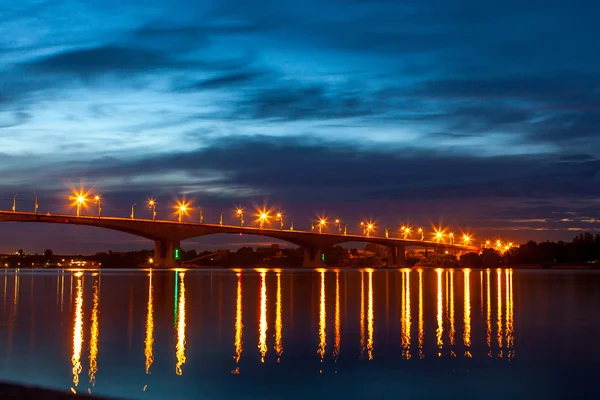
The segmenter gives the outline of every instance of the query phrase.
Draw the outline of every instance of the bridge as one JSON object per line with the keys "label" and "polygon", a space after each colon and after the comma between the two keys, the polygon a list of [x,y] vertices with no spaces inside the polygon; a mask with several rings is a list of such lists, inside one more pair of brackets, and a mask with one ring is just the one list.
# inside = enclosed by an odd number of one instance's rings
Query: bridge
{"label": "bridge", "polygon": [[101,216],[77,216],[65,214],[44,214],[32,212],[26,212],[4,211],[0,210],[0,222],[33,222],[91,226],[123,232],[148,239],[154,242],[154,261],[156,265],[163,267],[175,267],[178,263],[174,258],[174,250],[180,247],[180,242],[187,239],[216,234],[243,234],[263,236],[285,241],[303,248],[304,254],[303,266],[310,268],[323,267],[323,262],[321,257],[323,249],[348,242],[363,242],[379,244],[387,249],[388,266],[401,266],[405,264],[405,251],[407,246],[413,246],[428,249],[442,249],[460,252],[465,251],[478,251],[479,247],[475,246],[448,244],[435,241],[420,240],[348,234],[338,234],[279,229],[226,225],[143,219],[137,219]]}

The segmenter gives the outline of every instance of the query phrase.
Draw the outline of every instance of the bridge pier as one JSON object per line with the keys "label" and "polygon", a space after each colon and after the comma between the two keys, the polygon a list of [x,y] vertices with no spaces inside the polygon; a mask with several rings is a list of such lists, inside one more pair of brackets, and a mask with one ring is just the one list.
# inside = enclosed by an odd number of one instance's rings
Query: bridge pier
{"label": "bridge pier", "polygon": [[317,247],[304,246],[303,249],[304,254],[303,263],[303,267],[308,268],[321,268],[325,266],[322,260],[322,250]]}
{"label": "bridge pier", "polygon": [[173,257],[175,249],[180,247],[180,242],[175,240],[154,240],[154,265],[165,268],[172,268],[178,265],[177,261]]}
{"label": "bridge pier", "polygon": [[391,245],[387,247],[387,267],[397,267],[406,265],[405,250],[405,245]]}

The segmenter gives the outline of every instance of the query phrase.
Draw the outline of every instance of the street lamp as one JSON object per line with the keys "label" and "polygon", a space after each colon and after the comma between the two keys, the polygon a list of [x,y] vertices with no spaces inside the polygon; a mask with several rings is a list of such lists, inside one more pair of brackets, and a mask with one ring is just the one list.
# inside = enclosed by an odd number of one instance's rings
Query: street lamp
{"label": "street lamp", "polygon": [[94,197],[94,199],[97,205],[98,217],[100,217],[101,213],[101,198],[99,194],[96,194]]}
{"label": "street lamp", "polygon": [[344,228],[343,234],[346,235],[347,235],[347,228],[348,224],[346,224],[345,223]]}
{"label": "street lamp", "polygon": [[280,221],[280,230],[283,230],[284,221],[283,220],[283,215],[281,211],[278,211],[276,214],[276,220]]}
{"label": "street lamp", "polygon": [[152,211],[152,220],[155,221],[156,219],[156,203],[155,199],[151,198],[148,201],[148,206]]}
{"label": "street lamp", "polygon": [[490,240],[486,240],[485,245],[486,249],[490,244]]}
{"label": "street lamp", "polygon": [[471,237],[469,235],[465,234],[463,236],[464,245],[466,246],[469,245],[470,241],[471,241]]}
{"label": "street lamp", "polygon": [[294,220],[292,220],[291,223],[290,227],[290,231],[293,231],[294,229]]}
{"label": "street lamp", "polygon": [[385,238],[389,238],[389,229],[388,227],[384,225]]}
{"label": "street lamp", "polygon": [[439,243],[443,238],[443,233],[440,231],[436,231],[434,237],[435,235],[435,240]]}
{"label": "street lamp", "polygon": [[454,236],[453,232],[450,232],[449,235],[450,240],[452,245],[454,245]]}
{"label": "street lamp", "polygon": [[223,225],[223,216],[224,212],[221,212],[220,214],[219,225]]}
{"label": "street lamp", "polygon": [[13,206],[12,211],[15,212],[16,212],[16,199],[18,195],[18,193],[14,195],[13,200]]}
{"label": "street lamp", "polygon": [[424,239],[424,232],[423,228],[419,227],[418,229],[418,233],[421,234],[421,241],[425,240]]}
{"label": "street lamp", "polygon": [[180,224],[183,220],[184,213],[185,214],[186,214],[188,209],[188,205],[187,203],[179,202],[176,207],[178,215],[178,220]]}
{"label": "street lamp", "polygon": [[339,218],[336,218],[335,221],[336,226],[337,224],[338,230],[338,234],[341,234],[341,222]]}
{"label": "street lamp", "polygon": [[366,226],[366,236],[370,236],[373,231],[374,231],[375,227],[375,225],[371,222],[369,222]]}
{"label": "street lamp", "polygon": [[326,222],[326,218],[320,218],[319,221],[319,232],[321,235],[323,227],[326,226],[327,220]]}
{"label": "street lamp", "polygon": [[263,229],[265,222],[268,222],[268,213],[265,211],[261,211],[259,215],[259,228],[262,229]]}
{"label": "street lamp", "polygon": [[134,208],[136,205],[136,203],[134,203],[131,208],[131,219],[133,220],[135,216],[135,212]]}
{"label": "street lamp", "polygon": [[363,233],[363,235],[366,235],[366,227],[364,222],[362,221],[361,220],[360,225],[361,226]]}
{"label": "street lamp", "polygon": [[242,226],[244,225],[244,221],[243,214],[244,211],[242,207],[238,207],[236,210],[236,215],[240,220],[240,226]]}
{"label": "street lamp", "polygon": [[76,209],[77,217],[80,217],[80,215],[82,204],[84,207],[87,200],[85,194],[80,193],[75,196]]}
{"label": "street lamp", "polygon": [[38,212],[38,196],[36,192],[34,190],[33,193],[35,197],[34,210],[35,214],[39,213]]}
{"label": "street lamp", "polygon": [[204,217],[203,215],[203,211],[202,207],[199,206],[198,209],[199,207],[199,220],[202,225]]}
{"label": "street lamp", "polygon": [[314,232],[315,228],[314,221],[312,218],[309,219],[311,223],[311,231]]}

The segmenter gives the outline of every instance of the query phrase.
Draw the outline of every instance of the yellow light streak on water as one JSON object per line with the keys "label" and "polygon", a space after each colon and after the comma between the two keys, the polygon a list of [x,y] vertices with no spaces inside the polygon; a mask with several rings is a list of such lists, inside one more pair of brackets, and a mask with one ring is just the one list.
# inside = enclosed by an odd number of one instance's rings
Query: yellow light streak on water
{"label": "yellow light streak on water", "polygon": [[501,270],[497,268],[497,338],[499,351],[498,355],[501,359],[503,356],[503,342],[502,319],[502,283]]}
{"label": "yellow light streak on water", "polygon": [[490,275],[490,271],[488,268],[486,271],[486,293],[487,297],[486,302],[487,307],[486,326],[486,338],[488,349],[488,356],[492,357],[491,340],[492,329],[491,324],[491,294],[490,281],[491,283]]}
{"label": "yellow light streak on water", "polygon": [[373,270],[367,270],[368,276],[368,295],[367,318],[367,351],[368,359],[373,360],[374,339],[374,315],[373,292]]}
{"label": "yellow light streak on water", "polygon": [[454,350],[455,342],[455,313],[454,290],[454,270],[451,269],[449,272],[450,280],[450,299],[449,322],[449,337],[450,353],[453,357],[456,355]]}
{"label": "yellow light streak on water", "polygon": [[82,368],[80,360],[81,356],[83,340],[83,274],[80,272],[75,275],[76,279],[76,290],[74,322],[73,335],[73,345],[72,366],[73,380],[74,386],[78,386],[79,380],[79,375],[81,372]]}
{"label": "yellow light streak on water", "polygon": [[366,348],[365,333],[365,300],[364,291],[365,293],[364,286],[364,273],[365,272],[361,271],[361,283],[360,306],[360,358],[363,359]]}
{"label": "yellow light streak on water", "polygon": [[283,334],[282,329],[282,301],[281,278],[281,273],[277,272],[277,282],[276,305],[275,333],[275,343],[274,348],[276,353],[278,357],[276,362],[280,362],[281,356],[283,353],[283,345],[282,338]]}
{"label": "yellow light streak on water", "polygon": [[336,291],[334,322],[334,344],[333,355],[336,362],[340,353],[341,333],[341,323],[340,300],[340,293],[339,276],[339,272],[336,272]]}
{"label": "yellow light streak on water", "polygon": [[317,353],[320,355],[320,361],[322,364],[326,350],[326,298],[325,271],[320,271],[320,297],[319,320],[319,345]]}
{"label": "yellow light streak on water", "polygon": [[100,298],[99,287],[99,278],[93,282],[93,302],[91,318],[89,352],[89,360],[90,364],[88,373],[90,382],[94,387],[95,383],[95,375],[98,370],[97,365],[98,348],[99,338],[99,322],[98,318],[99,314],[99,302]]}
{"label": "yellow light streak on water", "polygon": [[266,276],[266,272],[261,272],[260,275],[261,279],[260,288],[260,309],[259,332],[259,337],[258,348],[260,352],[261,356],[261,362],[265,363],[264,362],[266,354],[268,350],[267,344],[266,342],[268,326],[267,321],[267,299]]}
{"label": "yellow light streak on water", "polygon": [[404,305],[402,312],[403,316],[403,324],[404,329],[403,334],[403,358],[409,360],[411,357],[410,349],[411,345],[411,305],[410,282],[410,269],[406,269],[402,271],[403,275],[403,281],[404,285],[403,289]]}
{"label": "yellow light streak on water", "polygon": [[[242,303],[242,273],[236,273],[237,279],[236,304],[235,334],[234,339],[235,355],[234,357],[236,364],[239,363],[243,349],[243,338]],[[235,371],[239,373],[239,369]]]}
{"label": "yellow light streak on water", "polygon": [[150,374],[150,368],[154,361],[153,354],[154,332],[154,321],[153,298],[153,292],[152,271],[150,271],[148,275],[149,276],[148,285],[148,300],[147,305],[146,328],[146,332],[144,344],[145,344],[144,355],[145,353],[145,370],[146,374]]}
{"label": "yellow light streak on water", "polygon": [[465,357],[471,358],[472,356],[470,351],[471,343],[471,313],[470,290],[470,269],[464,269],[464,329],[463,340],[465,348]]}
{"label": "yellow light streak on water", "polygon": [[442,337],[443,333],[443,292],[442,275],[443,269],[436,269],[437,277],[437,328],[436,332],[438,351],[438,356],[441,357],[441,351],[443,347],[443,341]]}
{"label": "yellow light streak on water", "polygon": [[176,363],[176,375],[183,375],[182,366],[186,361],[185,351],[186,343],[186,309],[185,276],[185,272],[179,272],[179,297],[177,315],[177,332],[176,355],[177,362]]}
{"label": "yellow light streak on water", "polygon": [[418,342],[419,358],[422,359],[424,355],[423,354],[424,332],[423,296],[423,271],[419,268],[419,308],[418,312],[419,314],[418,319],[419,317],[418,326],[419,331],[418,334]]}

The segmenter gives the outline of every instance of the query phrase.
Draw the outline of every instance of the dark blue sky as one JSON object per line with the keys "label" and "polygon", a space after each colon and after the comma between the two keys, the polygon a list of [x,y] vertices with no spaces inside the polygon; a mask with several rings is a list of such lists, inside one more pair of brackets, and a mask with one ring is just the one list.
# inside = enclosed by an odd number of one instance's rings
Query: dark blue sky
{"label": "dark blue sky", "polygon": [[[432,222],[468,227],[481,238],[500,234],[513,240],[571,238],[579,230],[596,231],[600,226],[600,160],[600,49],[597,17],[600,7],[596,1],[490,1],[482,0],[432,1],[191,1],[175,0],[113,1],[0,1],[0,208],[11,208],[13,193],[20,192],[19,208],[31,208],[31,189],[41,194],[41,210],[58,210],[71,186],[83,181],[104,195],[106,214],[128,215],[131,204],[154,195],[164,208],[181,193],[206,207],[207,220],[240,204],[268,203],[281,206],[302,229],[315,214],[339,215],[353,225],[370,217],[394,227],[404,221],[427,226]],[[0,252],[26,242],[36,251],[45,246],[86,251],[147,245],[144,241],[91,229],[0,225]]]}

